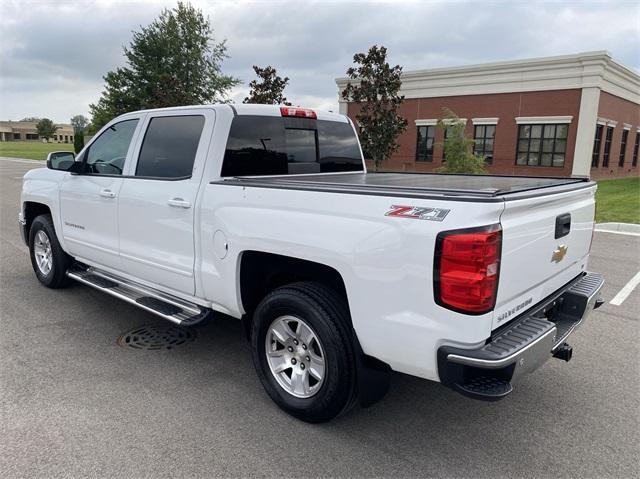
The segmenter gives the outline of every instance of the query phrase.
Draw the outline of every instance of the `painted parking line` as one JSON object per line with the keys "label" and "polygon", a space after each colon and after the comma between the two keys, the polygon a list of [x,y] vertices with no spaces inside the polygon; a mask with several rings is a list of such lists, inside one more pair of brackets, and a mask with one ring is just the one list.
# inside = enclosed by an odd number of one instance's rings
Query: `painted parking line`
{"label": "painted parking line", "polygon": [[637,286],[640,284],[640,272],[638,272],[616,295],[609,303],[616,306],[620,306]]}

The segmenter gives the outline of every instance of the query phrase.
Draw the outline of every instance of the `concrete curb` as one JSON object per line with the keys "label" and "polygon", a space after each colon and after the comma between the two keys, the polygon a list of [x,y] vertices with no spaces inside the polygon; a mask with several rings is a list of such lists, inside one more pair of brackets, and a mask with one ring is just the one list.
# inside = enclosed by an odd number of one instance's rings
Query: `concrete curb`
{"label": "concrete curb", "polygon": [[622,223],[610,222],[608,223],[601,223],[595,225],[595,231],[604,232],[623,234],[636,235],[640,236],[640,225],[636,224]]}
{"label": "concrete curb", "polygon": [[43,160],[36,160],[20,158],[8,157],[0,157],[0,161],[8,161],[26,163],[34,163],[44,165],[46,162]]}

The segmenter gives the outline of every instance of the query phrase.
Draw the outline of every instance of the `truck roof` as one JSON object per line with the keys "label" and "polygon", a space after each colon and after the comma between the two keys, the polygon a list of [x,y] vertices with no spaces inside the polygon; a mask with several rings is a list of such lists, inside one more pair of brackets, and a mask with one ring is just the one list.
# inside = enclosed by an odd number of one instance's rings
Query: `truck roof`
{"label": "truck roof", "polygon": [[[235,115],[282,116],[280,109],[282,105],[249,104],[221,103],[219,104],[212,104],[194,105],[170,107],[153,109],[141,110],[127,113],[122,116],[131,114],[140,113],[171,111],[187,111],[193,109],[209,108],[218,109],[231,109]],[[340,122],[345,123],[349,121],[345,115],[338,114],[333,112],[301,107],[291,107],[312,110],[316,113],[318,120],[323,120]]]}

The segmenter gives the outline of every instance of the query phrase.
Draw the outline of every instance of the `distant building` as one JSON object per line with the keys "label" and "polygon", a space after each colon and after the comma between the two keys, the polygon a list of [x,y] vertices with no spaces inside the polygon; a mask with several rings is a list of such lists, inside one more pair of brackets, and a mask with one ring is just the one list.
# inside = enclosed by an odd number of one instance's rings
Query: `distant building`
{"label": "distant building", "polygon": [[[612,59],[606,51],[580,54],[428,70],[403,72],[401,93],[406,97],[399,113],[409,121],[408,130],[399,138],[400,148],[382,167],[387,170],[404,171],[430,171],[442,165],[444,132],[435,126],[445,106],[466,122],[466,134],[475,140],[475,151],[486,156],[489,172],[497,174],[551,176],[589,175],[597,179],[638,175],[638,146],[640,135],[640,75]],[[358,106],[340,99],[340,113],[347,114],[355,121]],[[348,80],[340,77],[336,82],[341,92]]]}
{"label": "distant building", "polygon": [[[27,121],[0,121],[0,141],[44,141],[38,135],[36,126],[37,122]],[[60,143],[72,143],[74,132],[73,126],[69,124],[55,124],[59,127],[54,135],[49,141]]]}

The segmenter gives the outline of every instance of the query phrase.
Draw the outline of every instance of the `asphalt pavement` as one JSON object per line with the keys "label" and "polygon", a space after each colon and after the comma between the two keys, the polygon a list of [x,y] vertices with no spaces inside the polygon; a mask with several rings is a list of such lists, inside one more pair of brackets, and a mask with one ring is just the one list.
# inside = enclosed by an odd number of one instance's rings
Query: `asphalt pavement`
{"label": "asphalt pavement", "polygon": [[[372,408],[355,410],[327,424],[311,425],[297,421],[279,410],[264,392],[254,372],[249,349],[238,321],[223,316],[197,329],[197,340],[166,351],[134,350],[117,345],[118,336],[140,325],[161,325],[162,319],[80,284],[63,290],[50,290],[40,285],[33,274],[25,245],[20,240],[16,223],[22,174],[39,163],[0,160],[0,477],[250,477],[501,477],[638,477],[640,473],[640,292],[638,287],[618,306],[606,303],[569,339],[575,351],[570,363],[552,360],[517,384],[513,393],[502,402],[488,403],[467,399],[436,383],[394,373],[390,393]],[[640,236],[596,232],[589,269],[605,274],[604,298],[610,301],[640,270]]]}

